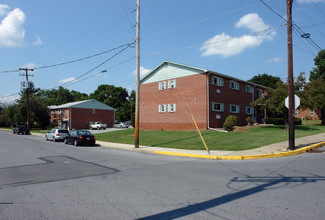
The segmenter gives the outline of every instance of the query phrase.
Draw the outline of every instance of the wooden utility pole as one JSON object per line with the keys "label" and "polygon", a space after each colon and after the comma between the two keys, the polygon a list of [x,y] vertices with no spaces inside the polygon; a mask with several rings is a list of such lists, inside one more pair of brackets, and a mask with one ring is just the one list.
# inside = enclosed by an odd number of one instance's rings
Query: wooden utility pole
{"label": "wooden utility pole", "polygon": [[140,88],[140,84],[139,86],[140,80],[140,0],[137,0],[137,11],[136,38],[136,92],[135,119],[135,148],[139,148],[139,106]]}
{"label": "wooden utility pole", "polygon": [[295,150],[295,143],[294,112],[294,89],[293,68],[293,63],[292,42],[292,4],[293,0],[286,0],[287,6],[287,41],[288,61],[288,102],[289,108],[288,112],[289,126],[289,147],[287,147],[291,150]]}
{"label": "wooden utility pole", "polygon": [[28,72],[29,71],[34,71],[34,69],[23,68],[19,68],[19,70],[21,70],[25,71],[25,74],[21,74],[21,76],[26,76],[26,98],[27,110],[26,115],[27,113],[27,120],[26,124],[27,128],[31,129],[30,124],[30,114],[29,97],[29,90],[30,84],[28,78],[28,76],[33,76],[34,75],[29,75]]}

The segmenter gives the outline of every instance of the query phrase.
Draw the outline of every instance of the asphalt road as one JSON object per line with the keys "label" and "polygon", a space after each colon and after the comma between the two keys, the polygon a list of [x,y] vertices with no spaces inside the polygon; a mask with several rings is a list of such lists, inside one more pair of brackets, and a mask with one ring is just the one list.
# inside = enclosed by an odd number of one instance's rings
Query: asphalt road
{"label": "asphalt road", "polygon": [[14,135],[10,132],[0,131],[0,219],[120,219],[324,219],[325,211],[324,207],[325,201],[325,152],[304,154],[285,158],[276,158],[255,160],[233,161],[221,161],[174,157],[116,150],[98,147],[77,147],[60,143],[46,142],[43,138],[35,136]]}

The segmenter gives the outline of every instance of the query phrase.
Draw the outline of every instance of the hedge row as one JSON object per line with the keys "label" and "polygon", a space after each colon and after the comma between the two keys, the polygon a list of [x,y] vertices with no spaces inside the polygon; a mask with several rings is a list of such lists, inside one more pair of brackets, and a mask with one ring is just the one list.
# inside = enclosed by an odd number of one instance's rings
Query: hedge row
{"label": "hedge row", "polygon": [[[267,124],[281,125],[285,125],[286,119],[282,118],[266,118],[265,121]],[[302,124],[302,120],[297,118],[296,117],[294,121],[295,125],[300,125]]]}

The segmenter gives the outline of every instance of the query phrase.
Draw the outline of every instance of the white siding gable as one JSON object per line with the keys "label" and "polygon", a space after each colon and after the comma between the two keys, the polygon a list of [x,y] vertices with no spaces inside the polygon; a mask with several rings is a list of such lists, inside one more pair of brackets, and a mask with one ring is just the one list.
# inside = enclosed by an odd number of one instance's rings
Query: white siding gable
{"label": "white siding gable", "polygon": [[168,62],[164,62],[141,80],[141,84],[163,81],[176,78],[194,75],[197,74],[206,72],[207,70],[189,66],[173,63]]}

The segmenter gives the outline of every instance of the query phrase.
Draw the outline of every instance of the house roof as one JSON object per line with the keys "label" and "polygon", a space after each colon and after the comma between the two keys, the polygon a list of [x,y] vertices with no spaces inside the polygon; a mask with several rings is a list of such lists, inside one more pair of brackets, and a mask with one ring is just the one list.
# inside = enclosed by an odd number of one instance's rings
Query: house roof
{"label": "house roof", "polygon": [[78,108],[91,109],[108,110],[115,110],[113,111],[117,110],[109,106],[94,99],[89,99],[91,100],[86,100],[82,101],[72,102],[56,106],[49,106],[49,109],[55,109],[72,108]]}
{"label": "house roof", "polygon": [[149,73],[142,78],[141,77],[140,83],[143,84],[162,81],[166,80],[171,79],[198,74],[212,74],[214,75],[223,77],[237,81],[246,83],[252,85],[258,85],[258,86],[266,89],[267,87],[250,82],[243,80],[230,76],[213,71],[206,69],[191,66],[172,62],[166,61],[164,61]]}

